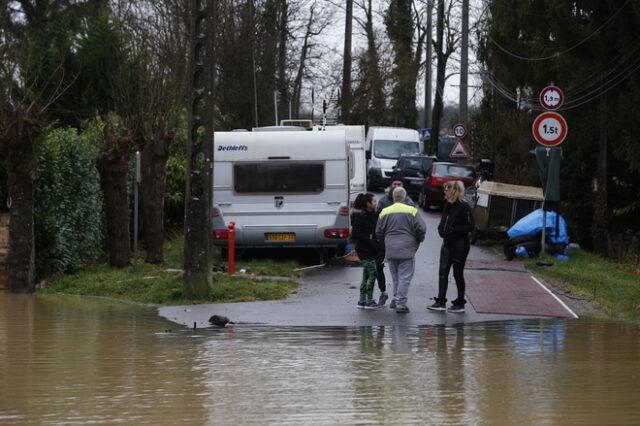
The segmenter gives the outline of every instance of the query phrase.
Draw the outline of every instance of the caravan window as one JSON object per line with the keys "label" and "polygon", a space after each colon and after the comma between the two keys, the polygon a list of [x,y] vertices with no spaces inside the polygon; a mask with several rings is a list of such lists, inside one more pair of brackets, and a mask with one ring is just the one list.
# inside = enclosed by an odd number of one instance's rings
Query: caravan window
{"label": "caravan window", "polygon": [[261,162],[259,163],[239,163],[234,165],[234,190],[238,193],[321,193],[324,188],[324,163],[318,162]]}

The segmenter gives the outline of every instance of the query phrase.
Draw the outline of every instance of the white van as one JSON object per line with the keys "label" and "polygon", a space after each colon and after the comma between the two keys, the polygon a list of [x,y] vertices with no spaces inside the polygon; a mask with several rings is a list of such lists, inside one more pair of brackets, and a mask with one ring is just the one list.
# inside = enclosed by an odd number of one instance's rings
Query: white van
{"label": "white van", "polygon": [[329,125],[324,128],[325,131],[345,131],[346,135],[346,140],[349,151],[349,176],[350,198],[352,202],[359,193],[365,192],[366,188],[366,179],[367,175],[366,168],[365,143],[365,129],[364,125],[345,125],[339,124],[337,125]]}
{"label": "white van", "polygon": [[414,155],[422,153],[422,145],[418,131],[414,129],[390,127],[371,127],[367,133],[366,144],[367,170],[367,187],[371,190],[387,187],[390,183],[390,178],[393,173],[393,167],[396,163],[397,159],[402,155]]}
{"label": "white van", "polygon": [[287,131],[269,131],[265,132],[216,132],[214,137],[212,237],[215,245],[226,248],[228,241],[228,227],[230,222],[235,222],[236,246],[240,248],[261,247],[336,247],[346,243],[349,236],[349,187],[346,138],[344,131],[321,132]]}

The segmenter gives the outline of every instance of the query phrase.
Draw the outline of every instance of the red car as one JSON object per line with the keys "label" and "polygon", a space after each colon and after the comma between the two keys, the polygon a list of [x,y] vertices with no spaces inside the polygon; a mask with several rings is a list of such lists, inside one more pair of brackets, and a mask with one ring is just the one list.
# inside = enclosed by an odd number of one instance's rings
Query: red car
{"label": "red car", "polygon": [[474,166],[455,163],[443,162],[434,162],[431,167],[423,183],[418,199],[418,203],[424,210],[428,210],[432,205],[443,205],[445,201],[443,187],[444,183],[450,181],[459,180],[463,182],[466,188],[476,183],[476,171]]}

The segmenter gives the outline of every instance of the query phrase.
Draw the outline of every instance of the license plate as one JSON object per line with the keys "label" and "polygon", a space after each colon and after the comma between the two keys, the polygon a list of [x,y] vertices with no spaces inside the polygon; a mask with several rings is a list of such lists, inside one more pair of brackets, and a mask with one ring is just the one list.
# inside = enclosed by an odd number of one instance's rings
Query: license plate
{"label": "license plate", "polygon": [[295,239],[295,234],[293,233],[267,233],[266,236],[267,241],[294,241]]}

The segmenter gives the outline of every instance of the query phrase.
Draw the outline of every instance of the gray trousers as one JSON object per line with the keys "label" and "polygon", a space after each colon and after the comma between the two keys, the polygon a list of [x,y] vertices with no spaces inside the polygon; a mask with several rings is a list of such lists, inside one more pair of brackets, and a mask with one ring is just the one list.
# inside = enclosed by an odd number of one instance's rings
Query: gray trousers
{"label": "gray trousers", "polygon": [[389,269],[393,282],[393,299],[396,300],[396,304],[400,306],[406,306],[407,302],[409,287],[415,271],[415,261],[413,257],[408,259],[387,259]]}

